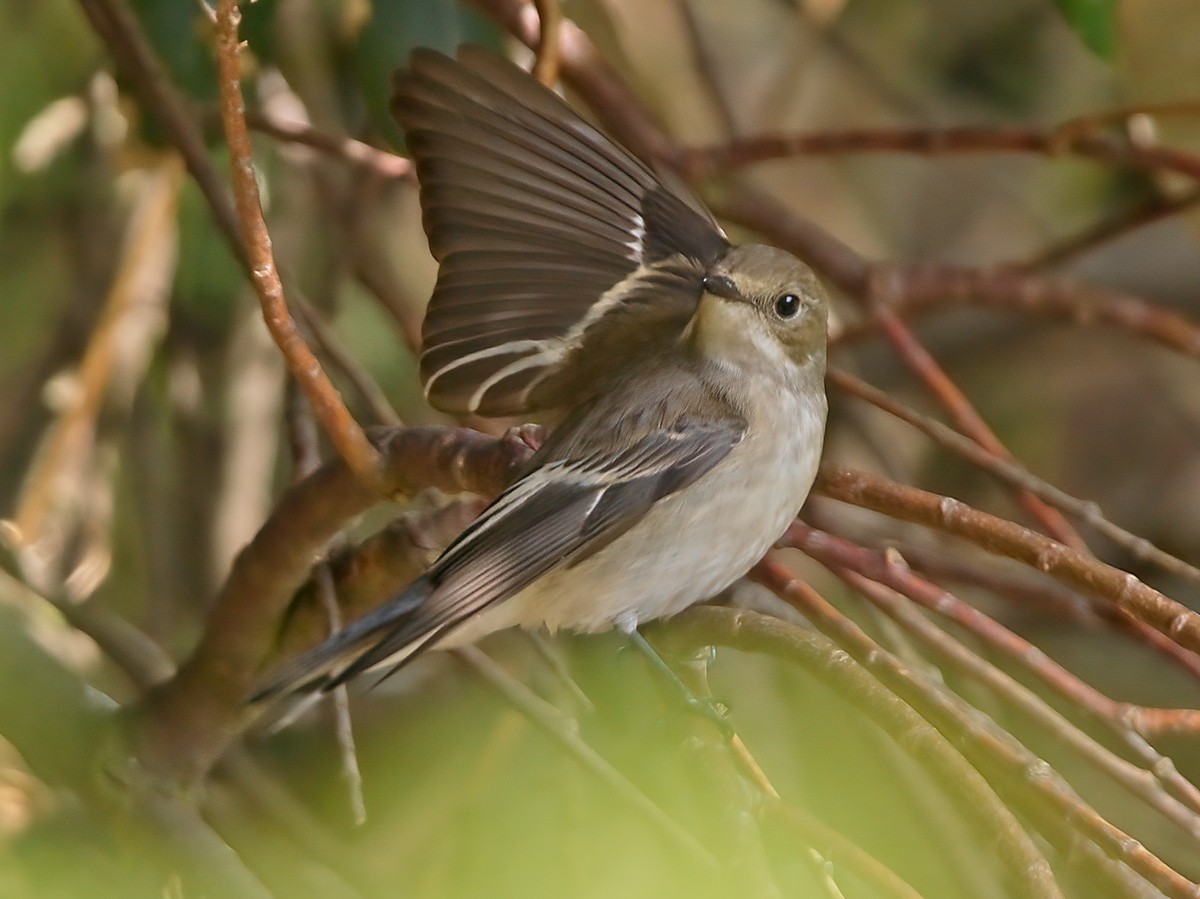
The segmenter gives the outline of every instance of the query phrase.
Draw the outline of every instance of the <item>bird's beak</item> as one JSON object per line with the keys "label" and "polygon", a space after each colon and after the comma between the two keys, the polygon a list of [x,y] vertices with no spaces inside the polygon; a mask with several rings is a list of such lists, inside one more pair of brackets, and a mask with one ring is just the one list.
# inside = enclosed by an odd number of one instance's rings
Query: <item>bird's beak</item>
{"label": "bird's beak", "polygon": [[744,297],[740,293],[732,280],[726,276],[720,275],[709,275],[704,278],[703,285],[706,292],[720,298],[733,301],[744,301]]}

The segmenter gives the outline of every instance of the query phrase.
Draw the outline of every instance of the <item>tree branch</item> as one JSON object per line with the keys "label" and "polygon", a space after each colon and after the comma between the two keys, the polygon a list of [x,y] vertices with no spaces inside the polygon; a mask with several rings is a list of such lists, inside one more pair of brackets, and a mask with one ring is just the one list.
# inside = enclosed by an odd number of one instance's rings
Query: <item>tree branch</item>
{"label": "tree branch", "polygon": [[861,472],[827,465],[821,469],[815,490],[823,495],[961,537],[994,553],[1007,556],[1073,585],[1087,593],[1152,626],[1193,652],[1200,652],[1200,616],[1128,574],[1012,522],[972,508],[959,501]]}
{"label": "tree branch", "polygon": [[[341,459],[328,463],[285,493],[253,541],[240,553],[210,615],[201,642],[173,679],[150,694],[139,718],[136,746],[145,764],[165,780],[190,784],[200,779],[253,714],[245,704],[259,670],[275,642],[282,618],[330,541],[349,521],[375,504],[379,496],[352,474]],[[471,492],[489,496],[497,494],[532,452],[518,437],[492,438],[467,430],[430,427],[382,431],[377,443],[383,462],[379,473],[387,496],[409,496],[430,486],[452,493]]]}

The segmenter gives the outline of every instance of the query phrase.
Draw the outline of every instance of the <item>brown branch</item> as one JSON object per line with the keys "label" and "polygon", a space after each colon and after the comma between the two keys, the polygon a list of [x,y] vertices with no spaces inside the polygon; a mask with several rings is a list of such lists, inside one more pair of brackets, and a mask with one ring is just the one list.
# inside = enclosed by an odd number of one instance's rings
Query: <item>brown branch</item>
{"label": "brown branch", "polygon": [[281,119],[260,111],[248,110],[245,114],[246,123],[252,129],[286,142],[304,145],[326,155],[367,170],[385,180],[415,180],[415,171],[411,160],[355,139],[323,131],[306,123]]}
{"label": "brown branch", "polygon": [[145,109],[159,119],[184,159],[186,167],[205,197],[230,250],[242,265],[248,268],[248,259],[240,240],[238,222],[228,191],[207,153],[203,136],[188,102],[176,88],[129,6],[120,0],[78,0],[93,27],[111,52],[118,67],[138,94]]}
{"label": "brown branch", "polygon": [[377,381],[339,341],[318,310],[305,300],[299,299],[294,302],[298,314],[317,345],[335,368],[342,372],[366,405],[377,424],[392,427],[400,426],[403,422]]}
{"label": "brown branch", "polygon": [[234,199],[251,279],[261,304],[266,325],[287,363],[290,372],[304,392],[332,442],[351,469],[366,484],[380,488],[382,460],[360,427],[347,410],[338,392],[303,339],[289,310],[274,260],[271,243],[263,217],[244,113],[244,100],[241,92],[238,29],[240,14],[236,0],[221,0],[218,6],[216,40],[221,117],[230,154]]}
{"label": "brown branch", "polygon": [[[982,269],[935,265],[920,265],[894,268],[899,283],[892,295],[893,307],[898,314],[908,317],[939,309],[949,304],[978,305],[1010,312],[1041,315],[1082,325],[1103,323],[1155,342],[1191,358],[1200,358],[1200,325],[1184,315],[1159,307],[1137,296],[1081,284],[1068,279],[1035,276],[1012,268]],[[840,338],[847,341],[862,336],[862,330],[851,328]]]}
{"label": "brown branch", "polygon": [[869,473],[825,465],[819,474],[816,489],[822,495],[961,537],[993,553],[1010,557],[1072,585],[1155,628],[1193,652],[1200,652],[1200,616],[1145,584],[1132,575],[1011,522],[972,508],[957,500],[893,482]]}
{"label": "brown branch", "polygon": [[1056,772],[1000,727],[939,684],[915,671],[875,642],[813,590],[772,559],[765,559],[755,568],[754,576],[779,596],[796,606],[809,620],[953,742],[992,782],[1007,785],[1006,796],[1018,806],[1034,804],[1041,825],[1061,832],[1064,825],[1077,829],[1114,860],[1125,864],[1151,884],[1173,897],[1194,897],[1197,887],[1144,847],[1110,823],[1084,802]]}
{"label": "brown branch", "polygon": [[[1104,773],[1180,828],[1193,840],[1200,839],[1200,816],[1194,808],[1166,792],[1154,768],[1144,769],[1120,758],[1058,712],[1041,698],[923,617],[908,603],[908,591],[902,593],[854,571],[834,565],[832,570],[845,582],[883,612],[930,651],[941,664],[978,683],[1062,741],[1098,770]],[[929,593],[937,593],[939,601],[947,604],[956,600],[927,582],[920,585]],[[1175,772],[1173,762],[1154,752],[1152,765],[1166,761],[1166,772]],[[888,564],[903,568],[903,560],[893,551]],[[1119,719],[1105,717],[1104,721],[1111,730],[1117,730]],[[1198,795],[1194,787],[1186,794],[1193,802]],[[1071,677],[1063,669],[1054,672],[1060,676]],[[993,620],[993,629],[1003,629]],[[1019,663],[1021,659],[1005,654]],[[1127,741],[1143,744],[1144,740]]]}
{"label": "brown branch", "polygon": [[201,190],[231,251],[248,273],[263,304],[266,323],[299,383],[303,386],[335,445],[369,483],[379,460],[295,328],[286,307],[261,213],[250,153],[239,80],[236,2],[222,2],[217,19],[218,64],[222,119],[232,158],[236,208],[205,150],[203,136],[190,107],[173,84],[131,11],[117,0],[79,0],[87,15],[149,111],[160,118]]}
{"label": "brown branch", "polygon": [[1140,561],[1154,564],[1176,576],[1200,586],[1200,570],[1155,546],[1151,541],[1130,532],[1111,522],[1096,503],[1079,499],[1037,477],[1018,463],[990,453],[973,441],[943,424],[916,411],[893,399],[884,392],[838,368],[830,368],[827,377],[829,383],[915,427],[941,447],[963,458],[1002,481],[1025,491],[1069,514],[1098,531]]}
{"label": "brown branch", "polygon": [[[208,769],[252,714],[244,703],[262,663],[273,646],[281,618],[309,576],[312,565],[342,527],[377,501],[378,493],[360,482],[340,459],[327,464],[283,494],[267,522],[238,557],[210,615],[201,642],[173,680],[151,693],[139,717],[137,743],[144,764],[168,782],[195,783]],[[493,439],[472,431],[429,427],[382,432],[377,445],[384,461],[380,474],[386,495],[409,495],[431,486],[452,493],[497,494],[531,453],[527,444],[516,438]]]}
{"label": "brown branch", "polygon": [[1152,709],[1115,701],[1086,683],[1008,628],[938,585],[915,575],[898,552],[873,550],[853,544],[848,540],[795,522],[784,538],[783,545],[795,547],[828,567],[852,571],[903,594],[907,598],[954,623],[1038,678],[1051,690],[1108,729],[1146,769],[1159,777],[1178,799],[1200,814],[1200,789],[1179,774],[1171,760],[1157,751],[1145,738],[1156,733],[1146,727],[1145,712],[1173,715],[1179,720],[1190,718],[1194,728],[1198,722],[1200,712],[1188,709]]}
{"label": "brown branch", "polygon": [[1102,220],[1078,233],[1061,239],[1014,266],[1019,270],[1030,271],[1063,265],[1110,242],[1147,225],[1152,224],[1186,211],[1200,204],[1200,189],[1194,189],[1173,198],[1164,197],[1161,193],[1155,192],[1150,199],[1109,219]]}
{"label": "brown branch", "polygon": [[[943,586],[948,582],[970,585],[1012,600],[1032,605],[1041,615],[1057,605],[1074,610],[1080,597],[1077,591],[1058,582],[1048,582],[1035,575],[1036,581],[1027,573],[1006,575],[996,571],[984,571],[975,566],[950,561],[919,545],[895,541],[895,548],[907,562],[925,578]],[[1182,708],[1154,708],[1118,703],[1111,713],[1122,716],[1117,725],[1147,739],[1172,733],[1200,733],[1200,709]],[[1200,657],[1151,628],[1149,632],[1175,651],[1163,653],[1192,677],[1200,679]],[[1091,608],[1100,620],[1114,622],[1119,619],[1129,624],[1140,624],[1114,609],[1095,603]],[[1021,659],[1034,670],[1039,663],[1037,647],[1030,646],[1030,657]],[[1195,807],[1200,811],[1200,787],[1187,787],[1196,793]],[[966,610],[976,611],[972,606],[963,604]],[[1072,614],[1072,620],[1078,620],[1078,614]],[[954,617],[947,608],[945,613]]]}
{"label": "brown branch", "polygon": [[717,869],[717,861],[709,851],[579,736],[577,722],[534,694],[529,688],[512,677],[483,651],[473,645],[454,650],[455,654],[470,667],[526,718],[564,746],[587,770],[613,789],[617,795],[694,860],[710,869]]}
{"label": "brown branch", "polygon": [[560,30],[562,15],[558,0],[534,0],[538,15],[539,28],[537,48],[533,74],[543,85],[552,88],[557,84],[561,53]]}
{"label": "brown branch", "polygon": [[696,178],[781,158],[878,153],[904,153],[930,156],[950,154],[991,153],[1039,154],[1057,158],[1072,155],[1112,165],[1149,172],[1172,171],[1200,179],[1200,156],[1191,152],[1091,133],[1089,128],[1073,129],[1073,122],[1058,128],[1047,129],[997,126],[963,126],[943,128],[862,128],[798,134],[770,134],[732,140],[720,146],[692,148],[683,151],[685,168]]}
{"label": "brown branch", "polygon": [[[1012,463],[1016,460],[963,393],[902,321],[885,302],[891,291],[889,285],[869,290],[869,309],[898,355],[956,422],[959,428],[986,451],[1000,460]],[[1044,531],[1063,544],[1086,551],[1086,544],[1061,514],[1029,491],[1017,486],[1016,494],[1019,501]],[[871,285],[880,283],[871,278]],[[881,284],[889,284],[885,278]]]}
{"label": "brown branch", "polygon": [[[1145,539],[1120,528],[1106,519],[1096,503],[1080,500],[1037,478],[1018,464],[990,454],[976,443],[936,421],[913,411],[875,388],[838,369],[830,369],[828,376],[830,382],[921,430],[942,446],[970,461],[999,479],[1017,485],[1051,505],[1075,515],[1141,560],[1154,563],[1177,576],[1195,583],[1200,583],[1200,572],[1187,563],[1161,550]],[[1092,607],[1098,616],[1150,646],[1192,676],[1200,679],[1200,657],[1179,645],[1171,638],[1105,604],[1092,601]]]}
{"label": "brown branch", "polygon": [[1011,812],[998,799],[990,786],[950,743],[904,701],[872,677],[863,666],[848,661],[844,653],[826,637],[775,618],[740,609],[698,605],[675,617],[662,638],[683,646],[728,646],[747,652],[768,654],[800,667],[852,705],[916,759],[938,782],[952,781],[954,789],[945,791],[967,822],[997,851],[1022,896],[1054,897],[1062,896],[1048,862]]}
{"label": "brown branch", "polygon": [[808,262],[830,282],[850,296],[861,297],[866,296],[873,266],[851,247],[804,216],[794,212],[771,195],[746,185],[740,185],[719,195],[711,205],[714,213],[723,219],[736,222],[765,237],[778,247],[789,250]]}

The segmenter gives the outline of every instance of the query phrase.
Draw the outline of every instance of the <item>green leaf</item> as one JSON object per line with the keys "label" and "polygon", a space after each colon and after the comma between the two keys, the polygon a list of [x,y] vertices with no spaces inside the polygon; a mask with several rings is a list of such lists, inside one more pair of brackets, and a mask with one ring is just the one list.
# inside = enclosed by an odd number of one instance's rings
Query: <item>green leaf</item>
{"label": "green leaf", "polygon": [[194,3],[161,2],[157,0],[132,0],[130,7],[138,18],[146,36],[164,64],[176,85],[195,100],[214,101],[217,94],[215,65],[209,46],[199,38],[200,11]]}
{"label": "green leaf", "polygon": [[1115,57],[1117,39],[1116,16],[1117,0],[1054,0],[1063,16],[1089,49],[1102,58],[1110,61]]}

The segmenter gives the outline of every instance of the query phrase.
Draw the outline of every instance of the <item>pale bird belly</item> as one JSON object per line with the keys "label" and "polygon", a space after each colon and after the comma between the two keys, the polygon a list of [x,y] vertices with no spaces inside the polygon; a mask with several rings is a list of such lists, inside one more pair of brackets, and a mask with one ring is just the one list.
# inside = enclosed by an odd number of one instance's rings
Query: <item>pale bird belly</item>
{"label": "pale bird belly", "polygon": [[782,534],[801,507],[812,484],[819,460],[822,422],[816,418],[772,439],[746,437],[717,468],[691,487],[661,501],[640,523],[594,556],[573,567],[553,571],[516,596],[470,620],[447,636],[442,647],[469,644],[489,633],[512,626],[591,632],[607,630],[615,625],[627,630],[640,623],[674,614],[723,590],[750,569]]}

